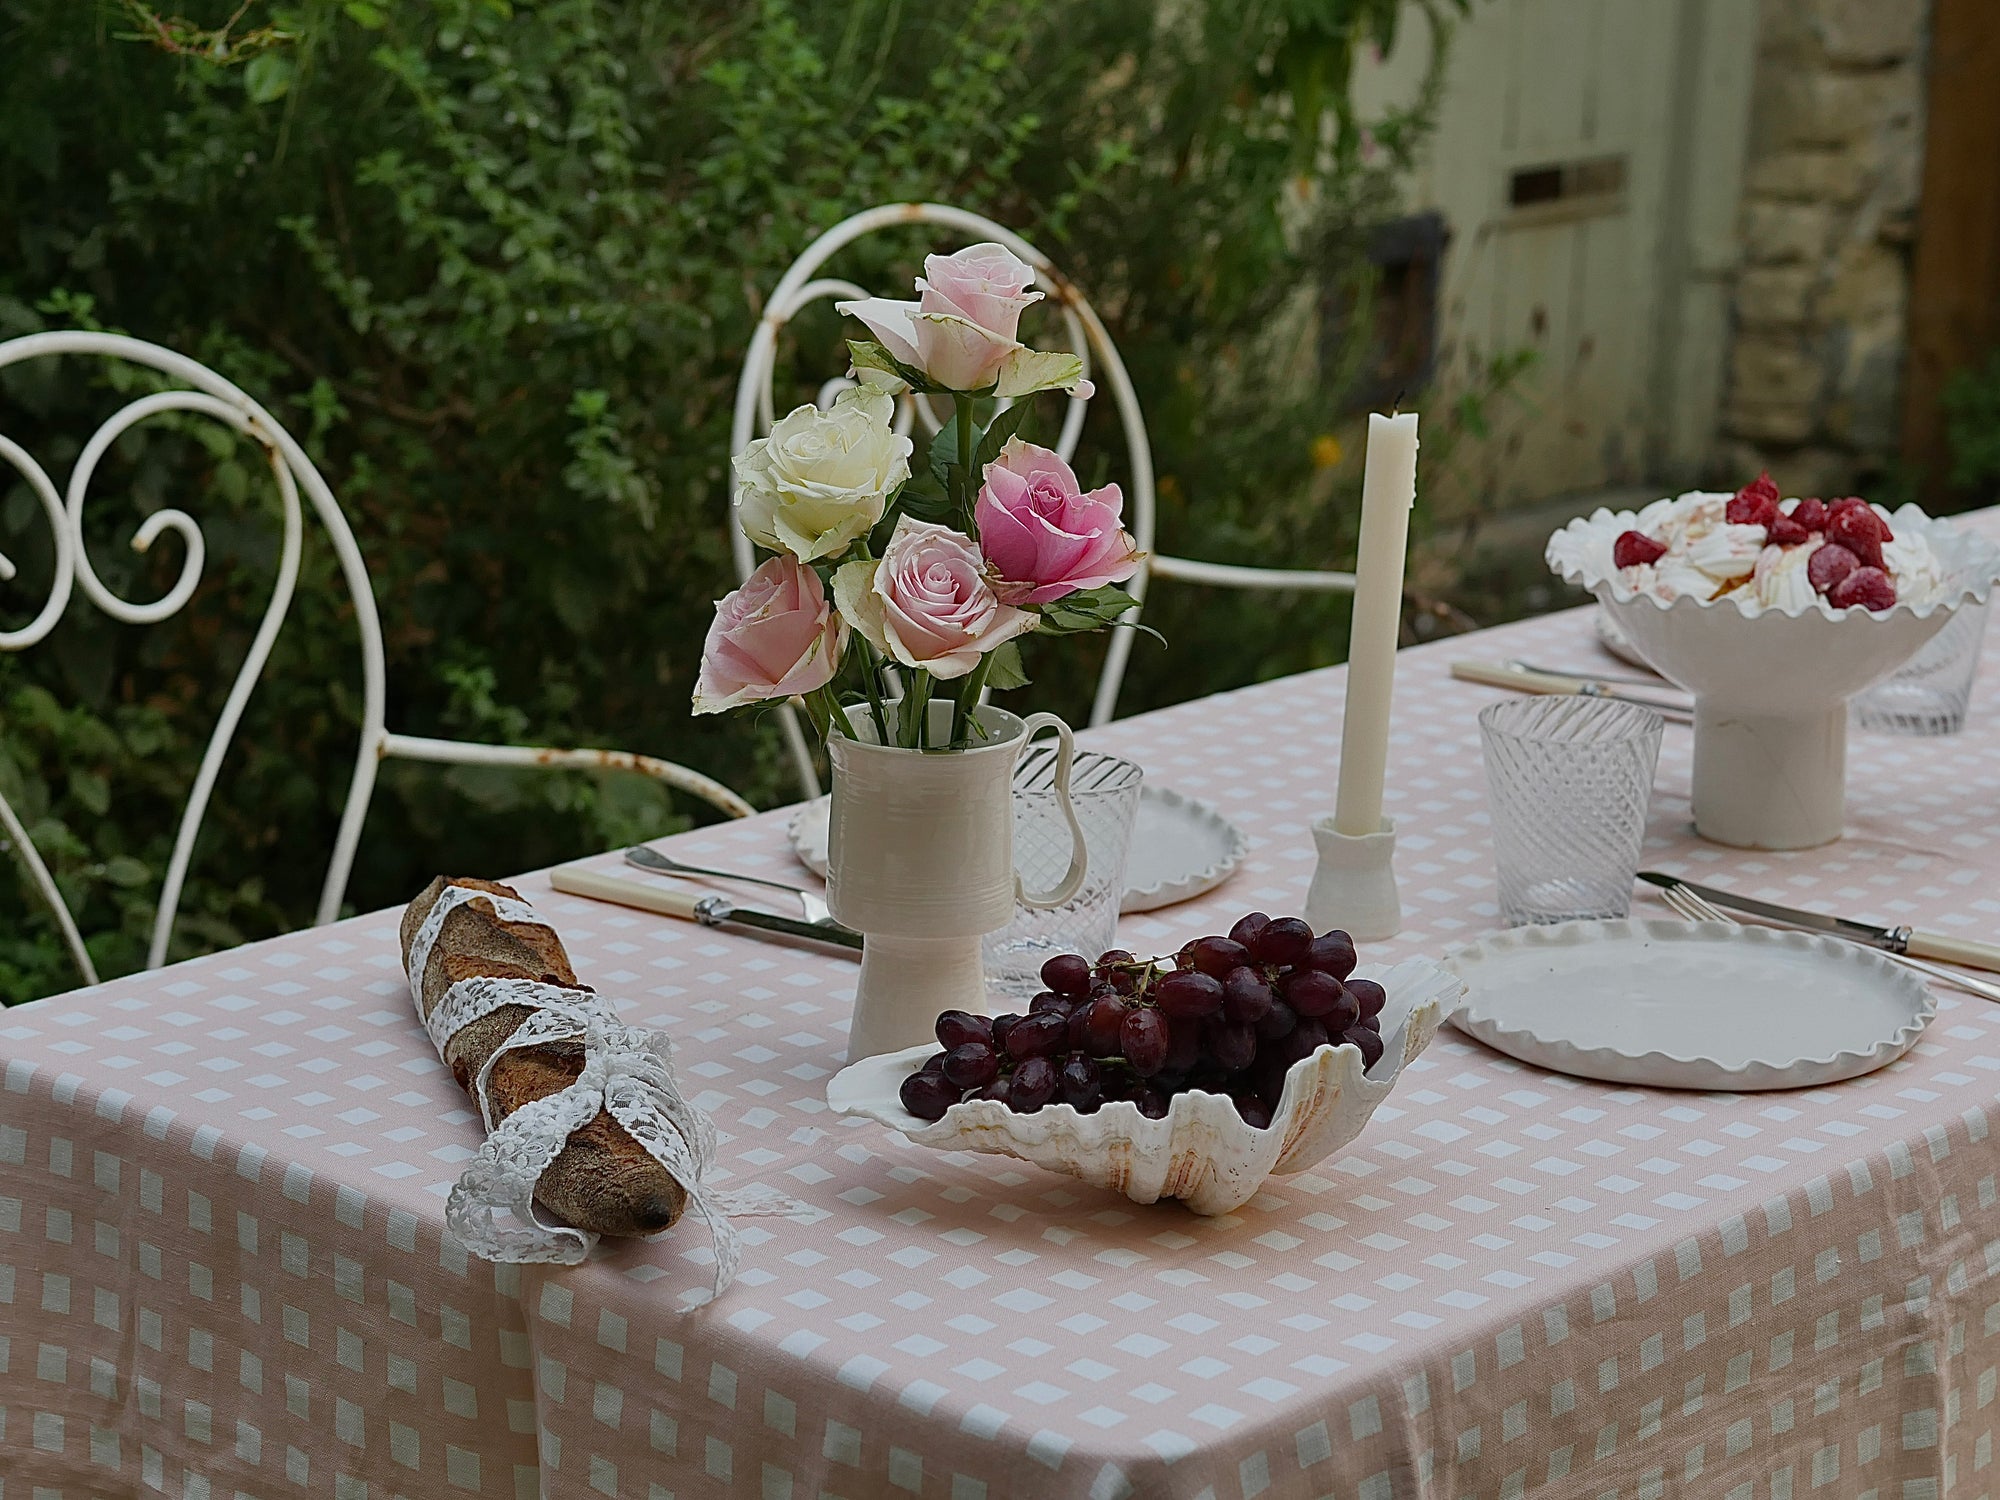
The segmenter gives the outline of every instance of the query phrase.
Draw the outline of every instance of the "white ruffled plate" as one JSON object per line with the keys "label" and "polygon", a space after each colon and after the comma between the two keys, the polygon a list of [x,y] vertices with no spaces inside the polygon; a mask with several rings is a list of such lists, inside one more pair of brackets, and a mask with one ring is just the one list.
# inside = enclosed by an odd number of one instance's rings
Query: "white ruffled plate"
{"label": "white ruffled plate", "polygon": [[[1124,913],[1149,911],[1191,899],[1217,887],[1233,873],[1248,852],[1248,837],[1208,804],[1143,783],[1119,910]],[[787,824],[787,836],[795,855],[805,867],[823,878],[826,874],[829,802],[825,796],[800,804]]]}
{"label": "white ruffled plate", "polygon": [[1414,958],[1393,966],[1363,965],[1355,975],[1382,983],[1388,995],[1381,1018],[1385,1049],[1373,1070],[1364,1071],[1359,1050],[1347,1044],[1325,1046],[1291,1069],[1270,1128],[1252,1129],[1226,1098],[1202,1092],[1177,1095],[1163,1119],[1148,1119],[1129,1103],[1112,1103],[1087,1116],[1059,1103],[1030,1115],[1016,1115],[996,1101],[955,1104],[939,1122],[922,1122],[903,1108],[898,1094],[903,1080],[938,1049],[930,1044],[863,1060],[842,1070],[829,1083],[827,1101],[837,1113],[865,1115],[930,1148],[1011,1156],[1121,1192],[1139,1204],[1176,1197],[1204,1216],[1228,1213],[1252,1199],[1267,1176],[1307,1171],[1355,1138],[1464,992],[1460,979],[1427,961]]}
{"label": "white ruffled plate", "polygon": [[1916,1042],[1935,1013],[1935,999],[1920,977],[1867,948],[1812,934],[1712,922],[1632,919],[1513,929],[1448,951],[1440,963],[1465,981],[1466,1002],[1450,1019],[1457,1028],[1522,1061],[1561,1072],[1620,1083],[1709,1090],[1748,1091],[1821,1085],[1859,1076],[1896,1060]]}

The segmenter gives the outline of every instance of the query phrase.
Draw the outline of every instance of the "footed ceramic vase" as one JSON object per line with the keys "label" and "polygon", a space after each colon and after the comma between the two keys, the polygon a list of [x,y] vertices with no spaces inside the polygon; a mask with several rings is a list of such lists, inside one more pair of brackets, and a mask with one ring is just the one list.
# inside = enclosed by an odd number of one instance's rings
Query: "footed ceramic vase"
{"label": "footed ceramic vase", "polygon": [[[882,745],[866,710],[850,711],[852,736],[832,735],[827,746],[833,770],[826,885],[832,917],[865,936],[847,1056],[849,1062],[927,1042],[937,1014],[951,1008],[988,1013],[980,941],[1013,921],[1017,902],[1035,908],[1057,907],[1072,898],[1085,878],[1088,852],[1068,794],[1074,746],[1070,728],[1054,715],[1038,713],[1025,720],[990,706],[975,711],[986,737],[959,751],[920,751]],[[1017,758],[1034,733],[1052,728],[1059,741],[1055,783],[1073,840],[1069,870],[1052,891],[1027,892],[1014,871],[1012,781]],[[940,699],[930,704],[932,740],[949,740],[953,705]]]}

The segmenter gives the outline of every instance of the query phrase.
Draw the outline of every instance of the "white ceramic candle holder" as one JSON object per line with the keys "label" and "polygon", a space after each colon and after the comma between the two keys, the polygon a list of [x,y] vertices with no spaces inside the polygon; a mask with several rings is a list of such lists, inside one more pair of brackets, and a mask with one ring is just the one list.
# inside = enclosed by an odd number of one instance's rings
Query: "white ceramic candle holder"
{"label": "white ceramic candle holder", "polygon": [[1331,815],[1313,822],[1312,829],[1319,858],[1307,897],[1304,918],[1316,933],[1341,928],[1358,941],[1380,941],[1397,935],[1401,925],[1400,901],[1394,868],[1395,822],[1385,818],[1378,833],[1356,836],[1339,833]]}

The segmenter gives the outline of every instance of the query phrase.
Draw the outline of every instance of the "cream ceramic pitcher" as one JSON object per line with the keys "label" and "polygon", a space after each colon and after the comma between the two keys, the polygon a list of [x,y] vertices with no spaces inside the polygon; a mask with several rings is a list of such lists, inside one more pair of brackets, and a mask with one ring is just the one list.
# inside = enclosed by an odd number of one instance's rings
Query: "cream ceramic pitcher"
{"label": "cream ceramic pitcher", "polygon": [[[1036,713],[1025,720],[991,706],[975,710],[986,737],[957,751],[921,751],[882,745],[866,712],[850,713],[852,735],[830,735],[828,746],[833,772],[828,853],[828,906],[835,919],[865,936],[847,1057],[851,1061],[929,1041],[937,1014],[951,1008],[987,1013],[980,940],[1011,922],[1017,903],[1039,908],[1059,906],[1073,897],[1087,875],[1087,849],[1068,792],[1075,745],[1069,726],[1052,714]],[[1056,788],[1073,840],[1069,871],[1050,892],[1026,892],[1013,866],[1012,780],[1019,753],[1045,727],[1058,736]],[[948,740],[953,705],[946,699],[930,703],[932,737]]]}

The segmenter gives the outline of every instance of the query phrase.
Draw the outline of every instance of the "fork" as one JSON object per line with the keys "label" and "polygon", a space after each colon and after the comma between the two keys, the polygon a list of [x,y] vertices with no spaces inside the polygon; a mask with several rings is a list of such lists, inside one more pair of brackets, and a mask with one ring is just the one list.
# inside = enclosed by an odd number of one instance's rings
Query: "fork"
{"label": "fork", "polygon": [[[1948,968],[1904,955],[1871,948],[1889,960],[1937,981],[1992,1001],[2000,1002],[2000,986],[1964,975]],[[1660,891],[1667,904],[1683,917],[1695,922],[1718,921],[1734,926],[1741,924],[1701,896],[1681,886],[1668,886]]]}
{"label": "fork", "polygon": [[701,877],[755,885],[787,892],[799,899],[805,920],[815,924],[831,922],[831,914],[824,898],[817,893],[795,885],[758,876],[694,866],[675,859],[648,846],[641,845],[626,849],[624,857],[628,863],[656,874]]}

